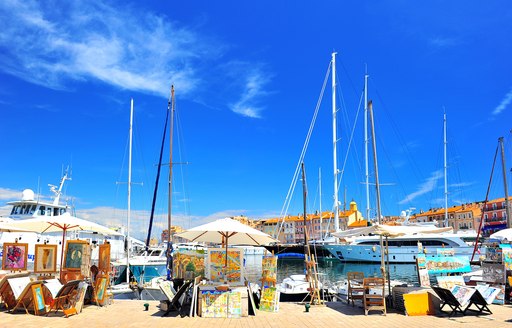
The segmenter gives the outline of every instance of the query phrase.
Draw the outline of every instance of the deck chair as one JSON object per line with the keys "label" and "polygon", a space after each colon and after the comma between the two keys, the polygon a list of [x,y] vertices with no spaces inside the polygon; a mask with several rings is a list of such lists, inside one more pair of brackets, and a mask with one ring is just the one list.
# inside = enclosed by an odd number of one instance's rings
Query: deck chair
{"label": "deck chair", "polygon": [[[14,296],[16,297],[16,303],[14,307],[9,312],[14,312],[18,309],[23,308],[27,314],[29,314],[29,310],[33,308],[34,300],[32,290],[32,286],[39,284],[42,284],[41,281],[30,281],[30,277],[24,277],[20,278],[13,278],[9,279],[9,283],[13,289]],[[20,293],[19,291],[21,287],[23,288]]]}
{"label": "deck chair", "polygon": [[72,280],[63,285],[55,296],[46,315],[48,315],[52,310],[56,313],[60,310],[64,313],[66,317],[72,314],[77,314],[74,304],[76,299],[77,289],[79,284],[82,280]]}
{"label": "deck chair", "polygon": [[364,276],[364,272],[347,272],[347,280],[348,284],[347,291],[347,304],[350,304],[351,301],[354,307],[354,300],[363,300],[364,290],[363,284]]}
{"label": "deck chair", "polygon": [[441,287],[431,286],[431,287],[437,295],[440,298],[441,302],[440,310],[442,311],[444,306],[447,305],[450,307],[451,311],[449,314],[449,318],[450,317],[455,314],[459,313],[464,315],[466,311],[462,309],[462,306],[456,298],[451,292],[450,290]]}
{"label": "deck chair", "polygon": [[10,285],[8,279],[26,277],[30,276],[28,272],[24,272],[20,273],[8,273],[0,278],[0,297],[1,301],[7,309],[13,308],[16,304],[16,298]]}
{"label": "deck chair", "polygon": [[165,312],[162,316],[166,316],[172,311],[176,310],[182,316],[183,316],[182,312],[187,290],[190,288],[193,282],[192,280],[185,282],[178,290],[175,294],[169,293],[169,288],[165,284],[161,283],[160,286],[161,290],[168,299],[164,301],[167,303],[167,308]]}
{"label": "deck chair", "polygon": [[385,282],[384,278],[364,278],[363,283],[364,292],[363,296],[363,300],[365,315],[368,315],[368,312],[372,310],[378,310],[382,311],[385,316],[387,314],[386,310],[385,293]]}
{"label": "deck chair", "polygon": [[[488,308],[486,300],[478,290],[476,290],[473,294],[470,299],[469,305],[464,309],[463,314],[464,314],[468,311],[472,311],[477,313],[478,314],[492,314],[492,311]],[[473,304],[477,309],[478,310],[470,309],[470,308]]]}

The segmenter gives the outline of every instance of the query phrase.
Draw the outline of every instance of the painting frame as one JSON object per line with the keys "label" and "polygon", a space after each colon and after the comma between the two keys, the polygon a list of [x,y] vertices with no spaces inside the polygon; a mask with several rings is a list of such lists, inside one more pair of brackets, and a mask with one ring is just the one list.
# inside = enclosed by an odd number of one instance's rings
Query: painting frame
{"label": "painting frame", "polygon": [[102,305],[104,304],[107,292],[108,276],[106,275],[99,274],[96,279],[95,284],[95,295],[96,301],[98,305]]}
{"label": "painting frame", "polygon": [[98,271],[106,273],[110,272],[110,265],[111,247],[110,243],[106,243],[99,245],[98,266]]}
{"label": "painting frame", "polygon": [[[23,271],[27,270],[28,252],[28,243],[3,243],[2,270],[19,271]],[[13,265],[8,264],[12,262],[17,264]],[[18,248],[18,250],[15,249]],[[18,253],[21,252],[21,254]]]}
{"label": "painting frame", "polygon": [[46,307],[45,303],[43,290],[42,285],[43,284],[39,283],[31,286],[33,301],[33,307],[35,315],[47,314],[46,313]]}
{"label": "painting frame", "polygon": [[55,273],[57,270],[57,250],[58,244],[36,244],[35,247],[34,270],[34,273]]}
{"label": "painting frame", "polygon": [[64,259],[63,268],[68,271],[81,271],[83,258],[83,254],[86,252],[85,248],[88,244],[88,242],[84,240],[68,240],[66,244]]}

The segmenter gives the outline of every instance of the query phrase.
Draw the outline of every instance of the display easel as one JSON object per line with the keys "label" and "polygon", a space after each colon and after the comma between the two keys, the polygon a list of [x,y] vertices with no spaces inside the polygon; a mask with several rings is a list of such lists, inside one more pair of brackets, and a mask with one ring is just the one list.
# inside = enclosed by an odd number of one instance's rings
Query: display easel
{"label": "display easel", "polygon": [[306,274],[306,279],[309,283],[310,304],[315,305],[324,305],[323,301],[320,295],[320,289],[319,285],[317,268],[315,259],[314,255],[310,251],[309,246],[306,246],[307,250],[307,254],[305,254]]}

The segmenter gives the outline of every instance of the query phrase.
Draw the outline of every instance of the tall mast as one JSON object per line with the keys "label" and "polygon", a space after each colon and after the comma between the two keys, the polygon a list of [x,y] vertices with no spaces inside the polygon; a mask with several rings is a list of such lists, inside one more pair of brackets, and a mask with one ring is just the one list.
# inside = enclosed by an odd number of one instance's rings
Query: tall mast
{"label": "tall mast", "polygon": [[444,177],[444,183],[445,205],[445,210],[444,227],[448,227],[448,194],[447,173],[447,131],[446,116],[446,112],[444,112],[444,121],[443,119],[444,125]]}
{"label": "tall mast", "polygon": [[132,146],[133,124],[133,97],[131,100],[130,118],[129,135],[129,154],[128,177],[128,181],[127,204],[127,257],[126,280],[129,284],[129,262],[131,250],[130,230],[131,210],[131,187],[132,165]]}
{"label": "tall mast", "polygon": [[[369,101],[368,106],[370,118],[371,130],[372,143],[374,164],[375,176],[376,195],[377,215],[378,223],[382,225],[381,212],[380,189],[378,170],[378,166],[376,146],[375,132],[374,123],[373,111],[372,106],[372,101]],[[380,234],[380,243],[381,265],[381,270],[384,278],[388,280],[388,285],[390,293],[391,291],[390,283],[386,271],[384,255],[385,257],[383,238]]]}
{"label": "tall mast", "polygon": [[167,256],[168,260],[167,267],[168,265],[167,276],[168,280],[170,280],[172,276],[172,262],[171,258],[172,244],[171,228],[172,218],[172,175],[173,161],[172,157],[173,153],[173,136],[174,118],[175,106],[174,89],[174,85],[171,88],[171,102],[170,125],[170,143],[169,166],[169,170],[168,193],[168,233]]}
{"label": "tall mast", "polygon": [[336,103],[336,52],[332,52],[332,98],[333,134],[333,151],[334,185],[334,218],[335,222],[334,225],[335,231],[339,231],[339,212],[338,189],[338,184],[337,153],[337,127],[336,114],[337,114]]}
{"label": "tall mast", "polygon": [[365,137],[364,141],[365,145],[365,174],[366,196],[366,220],[370,220],[370,200],[369,181],[369,177],[368,146],[369,142],[368,135],[368,105],[367,107],[368,101],[368,78],[369,76],[366,71],[364,81],[364,114],[365,112],[364,119],[364,129]]}
{"label": "tall mast", "polygon": [[505,200],[505,204],[507,220],[507,228],[511,228],[512,226],[512,221],[509,204],[508,189],[506,175],[507,174],[506,169],[505,157],[504,150],[504,146],[503,137],[498,138],[500,145],[501,149],[502,169],[504,185]]}
{"label": "tall mast", "polygon": [[320,216],[319,220],[320,224],[320,233],[319,235],[320,239],[323,239],[323,232],[322,221],[323,217],[322,216],[322,195],[321,176],[321,168],[319,168],[319,210]]}

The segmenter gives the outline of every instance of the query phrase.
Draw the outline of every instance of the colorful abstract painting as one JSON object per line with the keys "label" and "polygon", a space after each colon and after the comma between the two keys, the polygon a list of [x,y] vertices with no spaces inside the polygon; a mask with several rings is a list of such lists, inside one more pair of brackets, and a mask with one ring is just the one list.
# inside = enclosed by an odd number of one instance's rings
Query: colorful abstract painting
{"label": "colorful abstract painting", "polygon": [[243,285],[244,281],[243,272],[243,249],[229,248],[227,254],[227,259],[226,256],[226,250],[219,248],[208,248],[208,265],[206,274],[210,281],[214,282],[236,284]]}
{"label": "colorful abstract painting", "polygon": [[2,270],[26,270],[27,266],[28,244],[24,243],[23,244],[19,243],[4,243],[3,247]]}

